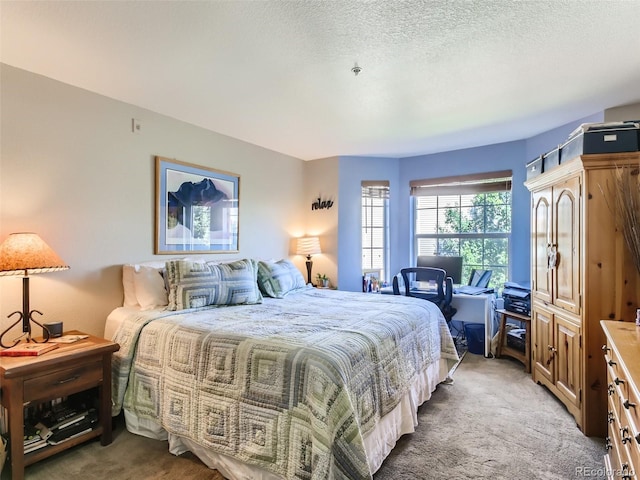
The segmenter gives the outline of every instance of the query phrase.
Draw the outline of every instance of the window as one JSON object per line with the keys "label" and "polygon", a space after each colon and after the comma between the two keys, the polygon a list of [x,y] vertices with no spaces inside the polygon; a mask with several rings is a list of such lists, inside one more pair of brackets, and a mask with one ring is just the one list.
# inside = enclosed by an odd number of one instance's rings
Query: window
{"label": "window", "polygon": [[387,281],[386,274],[388,270],[389,226],[389,181],[362,181],[362,215],[361,219],[362,237],[362,266],[363,274],[367,273],[373,276],[377,276],[379,281]]}
{"label": "window", "polygon": [[492,270],[491,287],[501,286],[508,280],[509,258],[509,243],[511,231],[511,170],[485,174],[414,181],[410,183],[414,212],[414,255],[451,255],[463,257],[463,267],[462,282],[466,284],[473,268]]}

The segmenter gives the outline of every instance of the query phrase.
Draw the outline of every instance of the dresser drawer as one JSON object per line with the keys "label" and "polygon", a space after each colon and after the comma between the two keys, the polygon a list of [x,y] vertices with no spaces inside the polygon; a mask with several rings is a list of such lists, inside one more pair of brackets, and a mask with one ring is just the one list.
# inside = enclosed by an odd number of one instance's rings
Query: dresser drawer
{"label": "dresser drawer", "polygon": [[636,479],[633,455],[631,450],[636,448],[632,443],[636,441],[630,436],[628,427],[623,424],[619,423],[617,418],[613,418],[608,427],[608,436],[607,443],[609,451],[608,456],[612,471],[616,473],[613,478],[618,479],[618,478],[627,480]]}
{"label": "dresser drawer", "polygon": [[615,365],[611,360],[609,356],[604,356],[607,360],[607,394],[610,405],[610,409],[618,420],[623,413],[624,415],[622,403],[626,397],[628,390],[626,387],[626,382],[618,374],[618,370]]}
{"label": "dresser drawer", "polygon": [[605,355],[605,359],[607,366],[608,383],[614,383],[620,397],[624,399],[628,398],[629,384],[624,371],[617,358],[615,351],[611,350],[609,354]]}
{"label": "dresser drawer", "polygon": [[632,438],[634,436],[632,444],[636,447],[640,446],[640,400],[637,396],[634,388],[629,388],[626,398],[621,398],[619,403],[620,407],[620,422],[629,424]]}
{"label": "dresser drawer", "polygon": [[101,384],[103,373],[102,364],[101,360],[88,363],[68,368],[56,370],[40,376],[25,379],[24,384],[24,402],[47,398],[54,398],[64,396],[69,392],[75,392]]}

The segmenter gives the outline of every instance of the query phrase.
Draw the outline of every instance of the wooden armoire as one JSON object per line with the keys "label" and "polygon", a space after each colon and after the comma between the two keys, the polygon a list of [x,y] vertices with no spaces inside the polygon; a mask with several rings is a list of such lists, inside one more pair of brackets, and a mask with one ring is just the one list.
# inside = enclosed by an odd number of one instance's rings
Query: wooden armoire
{"label": "wooden armoire", "polygon": [[[616,191],[614,180],[616,168],[627,166],[640,167],[640,152],[627,153],[584,155],[568,160],[563,159],[560,165],[524,182],[531,193],[531,204],[532,370],[533,380],[546,387],[565,404],[585,435],[605,437],[607,429],[607,379],[602,347],[606,342],[599,320],[635,321],[635,311],[640,305],[640,280],[621,233],[617,231],[613,210]],[[624,174],[637,175],[637,170],[627,168]]]}

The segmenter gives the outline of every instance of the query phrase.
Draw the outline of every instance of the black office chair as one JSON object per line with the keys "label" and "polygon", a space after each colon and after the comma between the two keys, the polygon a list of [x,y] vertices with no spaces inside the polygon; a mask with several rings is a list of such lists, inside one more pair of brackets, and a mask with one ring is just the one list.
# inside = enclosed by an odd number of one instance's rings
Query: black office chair
{"label": "black office chair", "polygon": [[392,282],[392,286],[393,294],[396,295],[400,295],[400,289],[399,284],[398,275],[394,275]]}
{"label": "black office chair", "polygon": [[[405,291],[405,295],[424,299],[430,301],[438,306],[451,330],[452,326],[451,321],[457,310],[451,305],[453,288],[453,282],[451,277],[447,276],[445,270],[431,267],[414,267],[401,269],[401,273],[404,283]],[[433,291],[424,289],[411,288],[411,279],[410,275],[420,279],[421,282],[425,282],[434,287]],[[394,284],[394,292],[397,291]]]}
{"label": "black office chair", "polygon": [[492,274],[492,270],[472,269],[468,285],[476,287],[487,288]]}

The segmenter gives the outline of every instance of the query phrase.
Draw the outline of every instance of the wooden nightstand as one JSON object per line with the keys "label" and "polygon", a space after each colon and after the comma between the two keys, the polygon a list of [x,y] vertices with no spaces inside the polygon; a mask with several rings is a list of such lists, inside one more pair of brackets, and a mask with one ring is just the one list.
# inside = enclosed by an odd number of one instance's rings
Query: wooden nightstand
{"label": "wooden nightstand", "polygon": [[[24,467],[100,435],[102,445],[108,445],[112,442],[111,359],[112,354],[119,349],[119,344],[91,335],[87,338],[70,344],[60,344],[59,348],[39,356],[7,357],[0,357],[0,404],[6,408],[9,421],[9,434],[10,462],[13,480],[24,479]],[[94,388],[98,387],[99,420],[96,428],[89,432],[56,445],[50,445],[25,455],[23,442],[24,428],[24,407],[34,405]],[[79,334],[83,332],[69,331],[64,334]]]}

